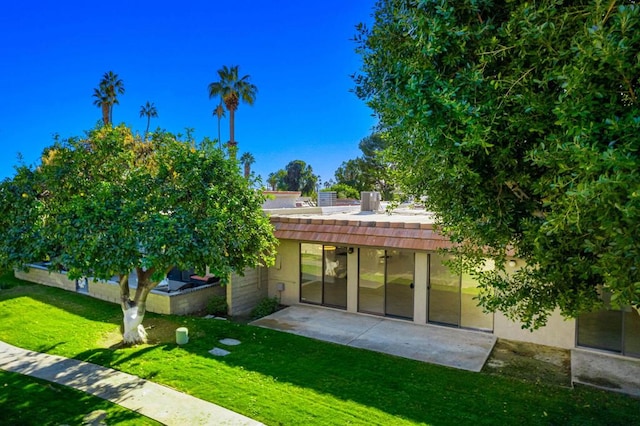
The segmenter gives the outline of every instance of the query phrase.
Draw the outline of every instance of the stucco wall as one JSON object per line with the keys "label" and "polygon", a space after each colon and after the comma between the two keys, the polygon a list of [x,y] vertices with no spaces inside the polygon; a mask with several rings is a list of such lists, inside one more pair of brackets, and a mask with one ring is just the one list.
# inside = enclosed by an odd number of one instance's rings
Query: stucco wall
{"label": "stucco wall", "polygon": [[560,315],[559,311],[555,311],[549,318],[546,326],[534,331],[524,330],[520,322],[514,322],[508,319],[503,313],[497,312],[494,317],[494,334],[499,338],[521,341],[550,346],[568,349],[575,347],[575,320],[571,319],[566,320]]}
{"label": "stucco wall", "polygon": [[427,302],[428,285],[427,281],[428,275],[428,254],[425,252],[417,252],[415,255],[414,290],[414,322],[418,324],[425,324],[427,321]]}
{"label": "stucco wall", "polygon": [[352,312],[358,312],[358,274],[353,272],[358,270],[358,250],[354,248],[353,253],[347,253],[347,311]]}
{"label": "stucco wall", "polygon": [[[278,247],[275,265],[268,270],[268,297],[281,296],[281,303],[287,305],[291,305],[299,303],[300,258],[299,249],[299,243],[291,240],[282,240]],[[278,292],[278,283],[284,284],[284,291]]]}

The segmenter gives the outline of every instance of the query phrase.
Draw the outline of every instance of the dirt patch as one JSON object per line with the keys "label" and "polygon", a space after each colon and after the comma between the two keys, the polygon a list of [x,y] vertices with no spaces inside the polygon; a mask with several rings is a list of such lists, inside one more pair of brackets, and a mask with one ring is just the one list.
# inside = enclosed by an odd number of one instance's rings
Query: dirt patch
{"label": "dirt patch", "polygon": [[483,369],[485,373],[510,377],[532,382],[564,386],[571,386],[571,356],[569,350],[529,343],[498,339],[496,344],[488,360]]}
{"label": "dirt patch", "polygon": [[[176,337],[175,333],[176,329],[182,325],[164,318],[148,318],[143,321],[143,325],[144,325],[148,335],[148,344],[157,345],[155,344],[175,343]],[[114,349],[120,347],[122,344],[122,335],[119,327],[114,327],[114,329],[108,333],[104,333],[98,344],[99,347],[110,348]]]}

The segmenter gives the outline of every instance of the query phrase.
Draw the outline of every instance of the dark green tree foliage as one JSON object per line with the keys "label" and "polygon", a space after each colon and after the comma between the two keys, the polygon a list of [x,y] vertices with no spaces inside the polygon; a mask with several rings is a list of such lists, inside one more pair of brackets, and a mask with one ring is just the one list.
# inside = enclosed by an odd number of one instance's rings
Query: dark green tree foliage
{"label": "dark green tree foliage", "polygon": [[[568,317],[598,306],[602,290],[612,293],[614,302],[640,306],[640,162],[638,158],[640,136],[640,6],[628,1],[544,1],[532,2],[473,0],[447,1],[382,0],[377,3],[373,28],[360,26],[356,41],[364,62],[362,73],[355,76],[356,92],[378,113],[381,128],[392,142],[390,150],[403,178],[404,189],[410,194],[427,197],[426,206],[436,212],[442,230],[461,244],[460,251],[472,260],[487,256],[496,259],[496,271],[479,273],[483,292],[479,301],[490,310],[500,310],[532,327],[540,326],[557,306]],[[505,255],[508,250],[528,263],[515,274],[503,274]]]}
{"label": "dark green tree foliage", "polygon": [[[203,274],[206,266],[224,282],[231,272],[243,273],[244,268],[271,263],[276,241],[269,221],[260,208],[264,198],[237,172],[237,162],[226,158],[212,143],[196,144],[178,141],[171,133],[155,132],[147,142],[136,136],[128,128],[107,126],[92,131],[84,138],[73,138],[46,148],[38,168],[19,167],[15,176],[0,183],[0,228],[4,236],[0,241],[0,262],[3,266],[20,267],[29,262],[50,259],[52,269],[66,268],[71,279],[86,276],[105,280],[118,276],[122,308],[125,313],[125,341],[132,343],[144,341],[144,334],[137,335],[135,328],[144,316],[146,296],[174,266],[182,269],[195,268]],[[135,270],[138,278],[136,293],[130,295],[128,277]],[[139,322],[127,330],[127,314]],[[138,313],[130,315],[134,307]]]}
{"label": "dark green tree foliage", "polygon": [[330,185],[330,186],[326,188],[321,190],[321,192],[328,191],[335,191],[337,198],[342,199],[356,199],[356,200],[360,199],[360,192],[354,188],[348,185],[341,183]]}
{"label": "dark green tree foliage", "polygon": [[394,187],[391,183],[392,177],[392,168],[389,162],[384,158],[384,151],[388,144],[387,140],[377,133],[360,140],[359,147],[363,154],[363,156],[343,162],[341,166],[336,170],[335,175],[337,183],[344,184],[356,189],[357,192],[366,191],[377,191],[381,192],[383,199],[388,200],[392,199]]}
{"label": "dark green tree foliage", "polygon": [[315,192],[316,185],[318,181],[318,176],[314,175],[312,167],[301,160],[293,160],[287,164],[284,170],[280,170],[274,174],[270,174],[268,180],[269,184],[275,183],[276,190],[291,191],[301,191],[302,195],[309,196]]}

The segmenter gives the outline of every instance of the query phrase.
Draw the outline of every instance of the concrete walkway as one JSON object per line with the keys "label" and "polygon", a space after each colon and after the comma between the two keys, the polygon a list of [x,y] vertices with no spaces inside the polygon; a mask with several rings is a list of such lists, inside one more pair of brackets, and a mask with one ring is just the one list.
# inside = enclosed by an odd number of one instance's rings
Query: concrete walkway
{"label": "concrete walkway", "polygon": [[294,305],[251,323],[253,325],[287,332],[326,341],[385,353],[416,360],[472,371],[479,372],[487,360],[496,342],[496,337],[492,334],[441,326],[415,324],[411,322],[380,317],[351,313],[343,311],[308,305]]}
{"label": "concrete walkway", "polygon": [[72,387],[120,405],[167,425],[261,425],[261,423],[209,402],[185,394],[135,376],[93,364],[72,359],[25,350],[0,341],[0,369],[31,376]]}

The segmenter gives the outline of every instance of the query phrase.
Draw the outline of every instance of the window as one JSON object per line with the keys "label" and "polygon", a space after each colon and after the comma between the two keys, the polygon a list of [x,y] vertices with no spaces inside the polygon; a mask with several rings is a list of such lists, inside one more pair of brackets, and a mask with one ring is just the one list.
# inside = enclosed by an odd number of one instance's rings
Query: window
{"label": "window", "polygon": [[640,315],[636,309],[628,307],[621,310],[612,308],[610,304],[609,296],[605,295],[605,307],[599,311],[580,315],[577,322],[577,345],[592,348],[605,350],[633,357],[640,357]]}

